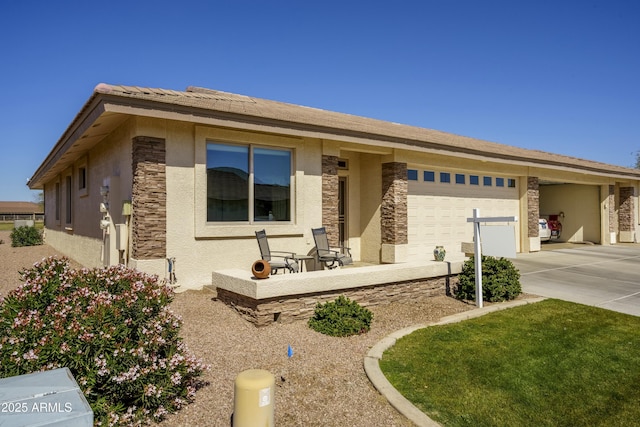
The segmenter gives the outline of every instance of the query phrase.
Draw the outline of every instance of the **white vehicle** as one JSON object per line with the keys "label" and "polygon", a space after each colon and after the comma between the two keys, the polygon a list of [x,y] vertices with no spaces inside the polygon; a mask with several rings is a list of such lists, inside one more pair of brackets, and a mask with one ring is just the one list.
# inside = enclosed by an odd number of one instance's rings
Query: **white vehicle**
{"label": "white vehicle", "polygon": [[549,228],[547,220],[543,218],[539,218],[539,234],[540,240],[541,242],[548,241],[551,239],[551,229]]}

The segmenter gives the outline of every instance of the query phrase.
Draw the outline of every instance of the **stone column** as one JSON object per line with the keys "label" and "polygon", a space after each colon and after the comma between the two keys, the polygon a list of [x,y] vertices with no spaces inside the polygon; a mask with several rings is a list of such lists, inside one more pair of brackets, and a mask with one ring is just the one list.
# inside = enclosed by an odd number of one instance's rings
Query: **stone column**
{"label": "stone column", "polygon": [[132,165],[133,177],[132,200],[132,257],[139,260],[146,259],[164,259],[166,255],[166,155],[164,139],[140,136],[133,139],[132,144]]}
{"label": "stone column", "polygon": [[324,155],[322,157],[322,222],[327,232],[328,241],[330,246],[335,247],[339,246],[339,229],[338,225],[339,221],[338,190],[339,192],[338,161],[338,156]]}
{"label": "stone column", "polygon": [[408,242],[408,227],[407,204],[408,189],[407,168],[406,163],[394,162],[382,163],[382,190],[381,213],[381,227],[382,261],[389,263],[404,261],[406,257],[406,246]]}
{"label": "stone column", "polygon": [[619,232],[619,236],[620,242],[634,242],[635,235],[634,216],[634,196],[635,191],[634,187],[620,187],[620,203],[618,216]]}
{"label": "stone column", "polygon": [[609,233],[616,233],[617,227],[618,219],[616,215],[615,202],[615,185],[609,185],[608,192],[608,200],[607,200],[609,220]]}
{"label": "stone column", "polygon": [[528,237],[539,237],[539,219],[540,215],[539,200],[539,181],[537,177],[527,177],[527,192],[528,214]]}
{"label": "stone column", "polygon": [[407,197],[408,191],[407,168],[406,163],[393,162],[382,164],[382,201],[381,210],[382,244],[405,244],[408,242],[407,231],[408,227],[407,220]]}

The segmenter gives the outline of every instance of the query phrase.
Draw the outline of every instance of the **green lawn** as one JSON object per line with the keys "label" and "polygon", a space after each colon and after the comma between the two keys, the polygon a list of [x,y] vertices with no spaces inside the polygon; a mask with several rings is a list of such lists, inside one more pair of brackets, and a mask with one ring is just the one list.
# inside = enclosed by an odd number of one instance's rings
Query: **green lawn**
{"label": "green lawn", "polygon": [[555,300],[517,307],[459,323],[422,329],[398,340],[395,346],[384,353],[380,366],[386,377],[402,394],[430,417],[446,426],[637,426],[640,419],[640,318],[597,308]]}
{"label": "green lawn", "polygon": [[[15,222],[12,221],[8,222],[0,222],[0,231],[12,231],[14,228],[14,223]],[[34,225],[35,227],[39,229],[43,229],[44,225],[42,221],[36,221]]]}

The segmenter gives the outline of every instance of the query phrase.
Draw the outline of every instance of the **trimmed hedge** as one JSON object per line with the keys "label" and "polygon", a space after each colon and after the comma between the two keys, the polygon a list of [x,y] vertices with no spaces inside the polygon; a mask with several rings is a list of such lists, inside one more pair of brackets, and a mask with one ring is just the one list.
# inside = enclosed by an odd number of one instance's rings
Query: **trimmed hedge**
{"label": "trimmed hedge", "polygon": [[[519,272],[511,261],[505,258],[498,258],[487,256],[482,256],[482,286],[483,300],[491,302],[500,302],[514,299],[522,293]],[[470,300],[476,299],[475,278],[475,261],[473,256],[463,264],[462,271],[459,276],[459,283],[456,295],[457,299]]]}
{"label": "trimmed hedge", "polygon": [[18,247],[31,246],[42,245],[43,243],[42,233],[34,226],[22,226],[20,227],[14,228],[10,235],[12,243],[12,247]]}
{"label": "trimmed hedge", "polygon": [[316,331],[328,335],[341,337],[365,333],[369,331],[373,317],[371,311],[361,306],[356,302],[351,300],[345,296],[341,295],[334,301],[323,303],[317,303],[313,317],[307,322],[311,328]]}

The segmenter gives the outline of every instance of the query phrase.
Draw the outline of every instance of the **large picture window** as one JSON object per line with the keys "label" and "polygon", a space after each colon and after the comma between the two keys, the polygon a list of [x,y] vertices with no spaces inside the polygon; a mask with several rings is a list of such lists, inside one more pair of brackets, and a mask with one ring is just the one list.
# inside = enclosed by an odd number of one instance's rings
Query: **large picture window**
{"label": "large picture window", "polygon": [[290,150],[216,143],[208,142],[207,147],[207,222],[260,221],[291,221],[291,164],[292,154]]}

